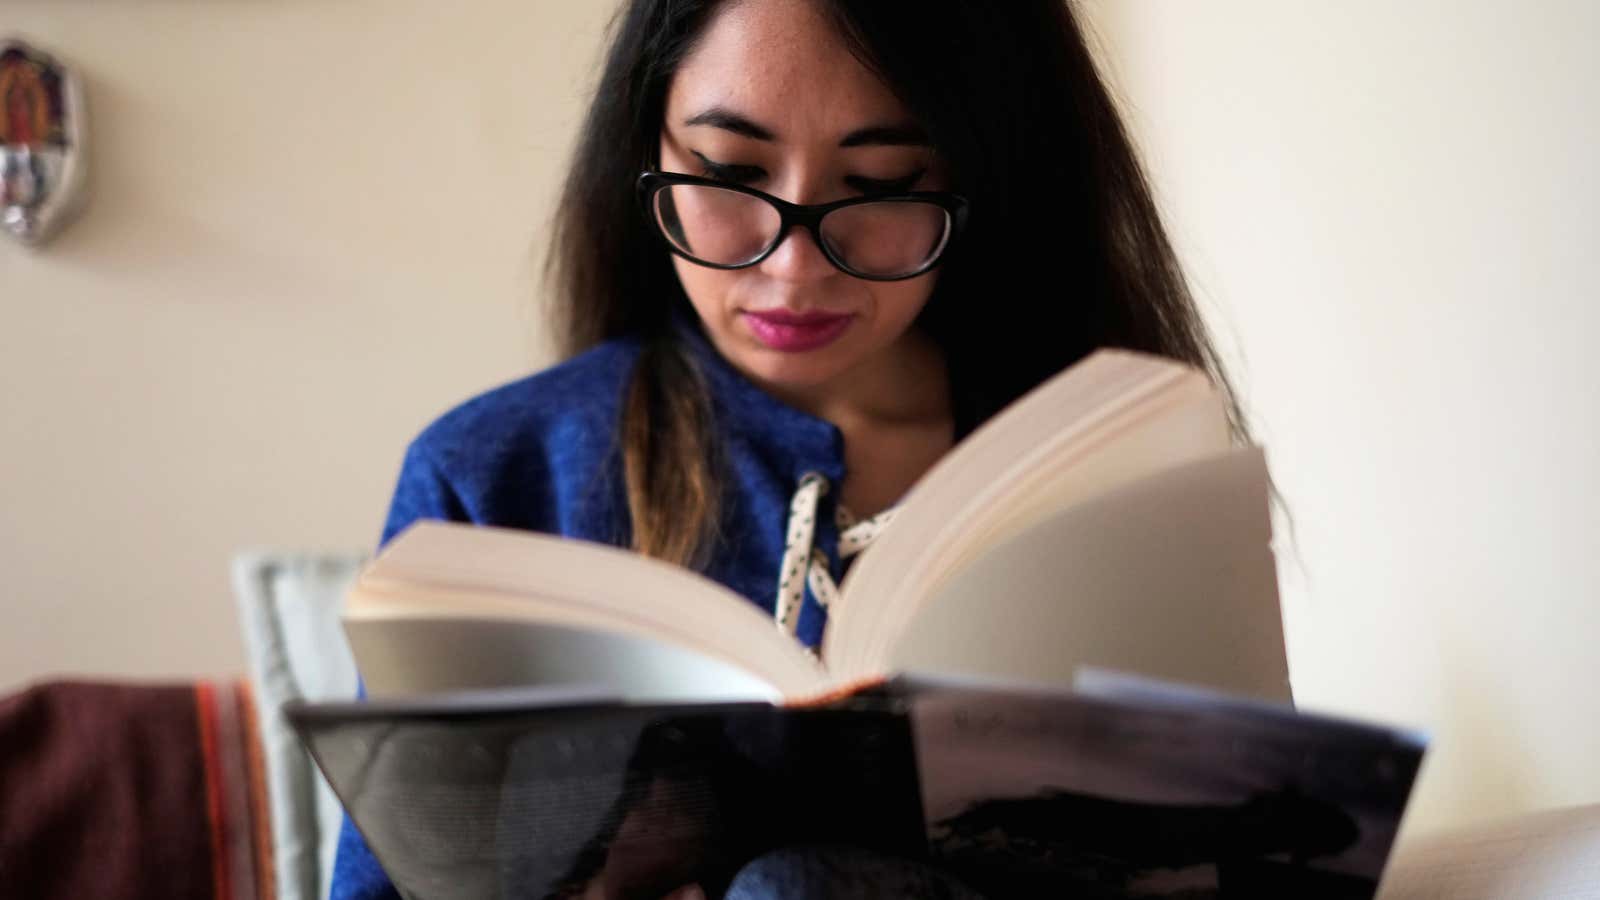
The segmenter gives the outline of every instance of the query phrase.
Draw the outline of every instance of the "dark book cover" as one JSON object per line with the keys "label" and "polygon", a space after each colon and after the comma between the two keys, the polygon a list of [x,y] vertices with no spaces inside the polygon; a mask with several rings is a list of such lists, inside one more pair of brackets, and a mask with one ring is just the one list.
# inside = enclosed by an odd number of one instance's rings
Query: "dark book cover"
{"label": "dark book cover", "polygon": [[1407,733],[1187,692],[1110,681],[1084,694],[903,680],[802,709],[753,704],[626,706],[595,695],[534,691],[360,704],[298,705],[288,714],[376,855],[404,895],[417,898],[658,898],[693,883],[708,897],[851,897],[1322,898],[1372,898],[1422,755],[1422,740]]}

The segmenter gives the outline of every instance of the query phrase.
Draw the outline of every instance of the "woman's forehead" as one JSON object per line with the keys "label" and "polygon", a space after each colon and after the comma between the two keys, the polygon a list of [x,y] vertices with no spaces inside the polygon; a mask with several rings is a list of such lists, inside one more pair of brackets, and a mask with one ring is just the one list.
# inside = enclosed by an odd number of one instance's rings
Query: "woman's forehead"
{"label": "woman's forehead", "polygon": [[727,5],[715,16],[674,77],[667,98],[668,125],[676,129],[709,112],[730,112],[761,126],[778,142],[835,141],[862,128],[909,125],[909,113],[885,84],[859,60],[813,0],[744,0]]}

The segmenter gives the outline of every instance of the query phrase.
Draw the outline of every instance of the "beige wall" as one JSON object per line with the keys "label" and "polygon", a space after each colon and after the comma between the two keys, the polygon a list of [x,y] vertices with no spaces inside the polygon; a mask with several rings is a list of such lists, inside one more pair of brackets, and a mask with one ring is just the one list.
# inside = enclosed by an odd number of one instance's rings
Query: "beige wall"
{"label": "beige wall", "polygon": [[227,581],[228,557],[245,546],[367,549],[376,539],[404,443],[434,414],[470,393],[514,376],[545,358],[534,325],[538,245],[596,56],[607,4],[505,0],[278,0],[255,2],[5,0],[0,31],[24,34],[75,62],[86,82],[93,134],[93,200],[88,215],[41,254],[0,245],[0,460],[0,602],[0,689],[53,673],[106,673],[152,676],[240,671],[243,657]]}
{"label": "beige wall", "polygon": [[1297,528],[1282,566],[1297,695],[1309,705],[1428,726],[1436,739],[1410,826],[1415,829],[1555,804],[1600,801],[1600,403],[1600,261],[1595,220],[1600,213],[1600,6],[1586,0],[1551,0],[1513,5],[1485,0],[1356,0],[1352,2],[1096,0],[1099,24],[1194,278],[1220,331],[1235,345],[1236,369]]}
{"label": "beige wall", "polygon": [[[94,201],[88,217],[40,255],[0,245],[0,445],[1,689],[50,674],[180,675],[239,671],[243,661],[225,575],[228,556],[246,546],[366,548],[374,541],[404,441],[445,405],[545,360],[532,316],[535,258],[608,3],[498,0],[275,0],[268,2],[6,0],[4,22],[75,61],[87,79],[95,132]],[[1284,565],[1297,688],[1307,704],[1432,727],[1438,739],[1412,828],[1600,797],[1596,599],[1600,591],[1600,424],[1594,399],[1600,368],[1585,352],[1600,329],[1593,233],[1600,79],[1591,60],[1600,22],[1587,0],[1530,4],[1450,3],[1097,0],[1094,9],[1195,278],[1229,344],[1244,349],[1236,370],[1297,522],[1300,565]]]}

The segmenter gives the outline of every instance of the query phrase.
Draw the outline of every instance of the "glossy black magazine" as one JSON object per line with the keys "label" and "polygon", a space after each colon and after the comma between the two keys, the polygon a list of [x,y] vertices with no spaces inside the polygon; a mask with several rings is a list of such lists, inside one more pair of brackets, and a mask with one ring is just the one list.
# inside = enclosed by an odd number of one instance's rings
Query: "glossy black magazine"
{"label": "glossy black magazine", "polygon": [[412,898],[659,898],[692,884],[710,898],[811,897],[1356,898],[1373,897],[1423,754],[1424,741],[1415,733],[1302,714],[1289,709],[1096,673],[1072,692],[911,679],[879,685],[820,706],[778,707],[762,704],[628,706],[588,692],[533,690],[350,704],[294,704],[287,713],[397,888]]}

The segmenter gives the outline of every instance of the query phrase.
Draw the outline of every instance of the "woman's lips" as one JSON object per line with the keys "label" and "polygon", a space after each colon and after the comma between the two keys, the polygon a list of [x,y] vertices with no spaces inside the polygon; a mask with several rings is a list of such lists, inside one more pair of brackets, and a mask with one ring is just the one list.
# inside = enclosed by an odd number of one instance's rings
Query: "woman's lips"
{"label": "woman's lips", "polygon": [[854,315],[816,312],[798,313],[784,310],[756,311],[745,310],[741,314],[749,330],[756,339],[768,348],[784,352],[802,352],[820,348],[831,343],[842,335],[854,319]]}

